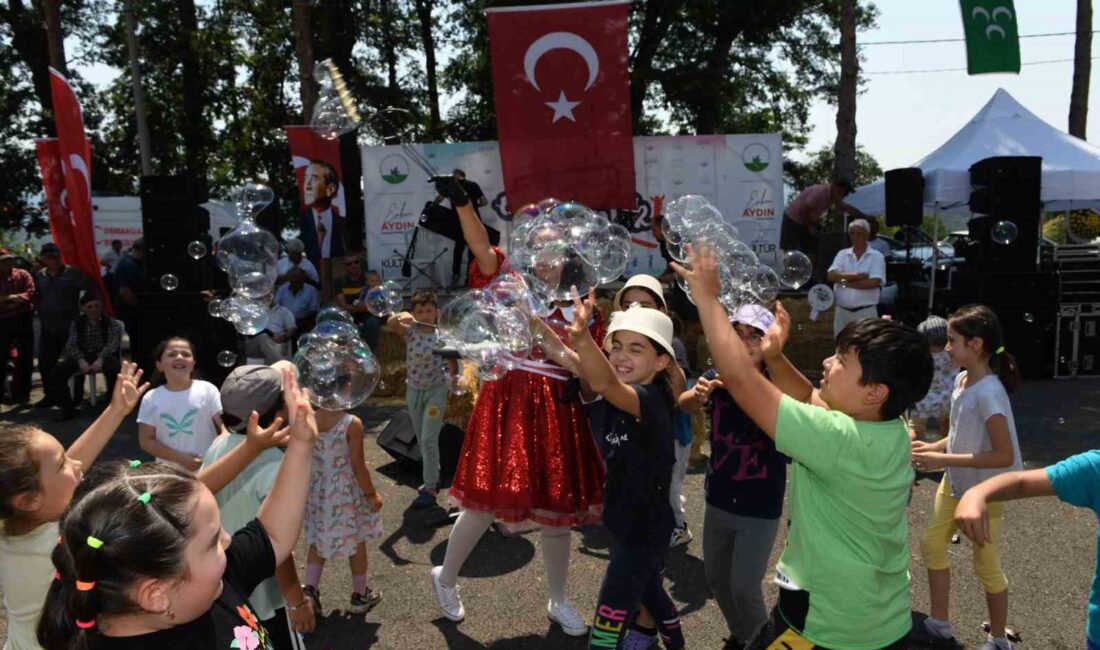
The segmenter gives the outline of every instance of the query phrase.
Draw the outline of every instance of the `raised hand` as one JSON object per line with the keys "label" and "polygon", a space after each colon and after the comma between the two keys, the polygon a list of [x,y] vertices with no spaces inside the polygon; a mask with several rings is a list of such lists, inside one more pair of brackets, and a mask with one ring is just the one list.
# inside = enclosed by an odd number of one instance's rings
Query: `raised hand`
{"label": "raised hand", "polygon": [[123,361],[116,380],[111,402],[112,406],[127,414],[139,403],[145,392],[149,390],[150,386],[148,382],[141,385],[140,381],[144,372],[135,363]]}
{"label": "raised hand", "polygon": [[288,427],[283,427],[284,421],[281,416],[275,418],[271,425],[265,428],[259,426],[259,414],[252,410],[246,428],[247,441],[260,450],[283,445],[289,441],[290,432]]}
{"label": "raised hand", "polygon": [[716,300],[719,294],[720,284],[718,274],[718,260],[715,248],[711,245],[705,244],[698,248],[691,244],[686,244],[686,251],[689,256],[691,268],[686,268],[675,262],[671,262],[672,269],[687,282],[692,296],[697,304],[701,301]]}
{"label": "raised hand", "polygon": [[761,345],[761,351],[764,359],[775,359],[781,356],[786,343],[789,337],[791,320],[789,314],[780,301],[776,302],[774,311],[775,319],[764,335]]}
{"label": "raised hand", "polygon": [[724,388],[724,385],[720,379],[709,380],[700,376],[694,388],[694,399],[699,406],[704,406],[708,401],[713,391],[718,388]]}
{"label": "raised hand", "polygon": [[596,307],[595,288],[590,288],[586,297],[582,299],[575,286],[571,288],[573,298],[574,308],[573,321],[565,328],[574,347],[581,343],[588,334],[588,325]]}
{"label": "raised hand", "polygon": [[318,433],[314,410],[308,399],[308,390],[299,387],[297,379],[289,369],[283,369],[283,392],[289,420],[289,435],[292,440],[299,440],[313,445],[317,437]]}

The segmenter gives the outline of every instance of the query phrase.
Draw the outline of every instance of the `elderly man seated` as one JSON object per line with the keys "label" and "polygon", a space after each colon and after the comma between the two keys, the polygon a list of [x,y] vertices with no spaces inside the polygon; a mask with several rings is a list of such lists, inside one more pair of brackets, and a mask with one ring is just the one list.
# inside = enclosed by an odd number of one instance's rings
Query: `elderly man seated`
{"label": "elderly man seated", "polygon": [[70,325],[67,340],[63,348],[61,361],[54,367],[50,380],[52,384],[51,392],[61,410],[59,421],[71,419],[76,413],[73,394],[69,388],[68,382],[75,375],[79,375],[74,387],[78,396],[82,393],[84,375],[102,372],[106,380],[107,395],[111,395],[120,366],[120,345],[123,327],[121,322],[104,315],[102,302],[97,293],[87,291],[79,299],[80,313]]}
{"label": "elderly man seated", "polygon": [[304,270],[300,268],[292,268],[287,275],[288,282],[282,285],[276,290],[275,297],[276,304],[286,308],[294,315],[298,332],[305,332],[312,329],[314,320],[320,308],[319,291],[313,286],[306,283],[307,278]]}
{"label": "elderly man seated", "polygon": [[289,274],[292,269],[301,269],[305,274],[307,282],[315,286],[320,286],[320,281],[317,269],[311,261],[303,255],[305,247],[302,241],[297,239],[289,239],[285,243],[286,254],[278,259],[277,266],[277,284],[282,284],[289,281]]}

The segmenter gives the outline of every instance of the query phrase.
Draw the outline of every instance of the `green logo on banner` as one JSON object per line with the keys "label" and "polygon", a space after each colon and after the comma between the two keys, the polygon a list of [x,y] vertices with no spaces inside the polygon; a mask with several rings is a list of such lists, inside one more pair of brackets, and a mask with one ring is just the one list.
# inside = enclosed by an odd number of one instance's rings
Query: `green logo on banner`
{"label": "green logo on banner", "polygon": [[967,50],[968,73],[972,75],[988,73],[1009,72],[1018,73],[1020,69],[1019,39],[1016,14],[1012,0],[960,0]]}
{"label": "green logo on banner", "polygon": [[380,175],[387,183],[396,185],[401,183],[409,177],[409,169],[407,161],[401,156],[397,155],[389,155],[382,159],[380,166]]}
{"label": "green logo on banner", "polygon": [[764,171],[770,165],[771,159],[771,154],[767,147],[760,143],[753,143],[746,146],[742,152],[742,160],[744,167],[750,171],[757,173]]}

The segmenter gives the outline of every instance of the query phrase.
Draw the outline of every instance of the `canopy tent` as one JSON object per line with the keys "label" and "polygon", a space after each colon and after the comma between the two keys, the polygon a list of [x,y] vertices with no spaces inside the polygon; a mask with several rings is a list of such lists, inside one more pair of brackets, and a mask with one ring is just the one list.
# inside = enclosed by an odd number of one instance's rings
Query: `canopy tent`
{"label": "canopy tent", "polygon": [[[930,211],[938,207],[940,212],[969,213],[968,201],[971,189],[968,167],[979,160],[996,156],[1042,156],[1042,199],[1044,211],[1051,212],[1079,208],[1100,207],[1100,148],[1072,136],[1048,124],[1025,108],[1003,89],[998,89],[985,106],[948,141],[913,166],[922,168],[925,182],[924,205]],[[869,214],[882,214],[885,209],[885,181],[879,181],[860,188],[846,199],[847,203]]]}

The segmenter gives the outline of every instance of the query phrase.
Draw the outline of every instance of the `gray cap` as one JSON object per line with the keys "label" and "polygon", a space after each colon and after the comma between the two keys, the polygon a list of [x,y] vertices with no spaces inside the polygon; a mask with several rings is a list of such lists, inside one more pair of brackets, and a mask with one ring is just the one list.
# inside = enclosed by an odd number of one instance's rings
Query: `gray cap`
{"label": "gray cap", "polygon": [[931,315],[918,325],[917,329],[926,339],[930,345],[941,347],[945,346],[947,342],[947,335],[948,321],[941,317],[935,315]]}
{"label": "gray cap", "polygon": [[240,421],[236,426],[225,425],[232,431],[243,431],[253,410],[262,415],[268,412],[282,399],[282,374],[277,370],[269,366],[259,365],[246,365],[234,369],[223,382],[220,392],[223,413],[231,415]]}

